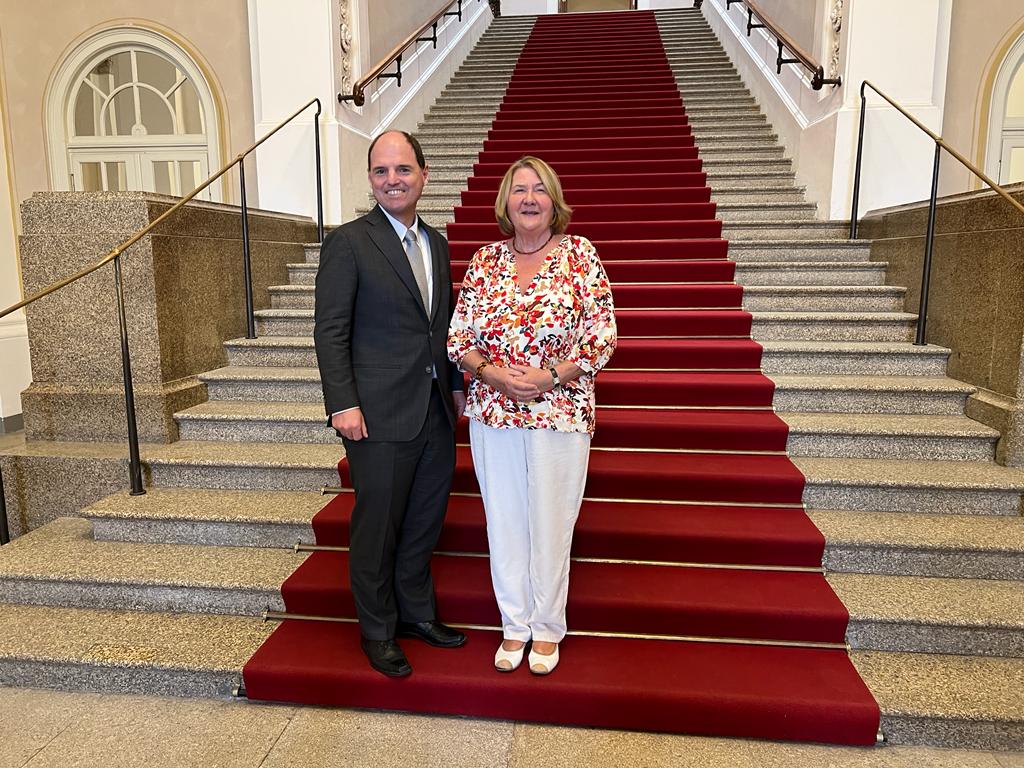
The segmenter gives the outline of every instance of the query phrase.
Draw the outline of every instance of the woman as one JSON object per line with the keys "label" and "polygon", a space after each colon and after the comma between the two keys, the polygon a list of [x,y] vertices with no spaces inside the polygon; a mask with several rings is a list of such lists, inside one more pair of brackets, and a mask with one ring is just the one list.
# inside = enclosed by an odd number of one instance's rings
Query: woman
{"label": "woman", "polygon": [[485,508],[493,586],[502,618],[504,640],[495,655],[495,668],[510,672],[521,664],[526,643],[532,640],[528,667],[536,674],[549,674],[559,662],[558,645],[566,633],[565,613],[572,533],[582,500],[595,417],[594,376],[610,360],[617,339],[610,284],[593,245],[585,238],[564,234],[570,216],[557,175],[544,161],[524,156],[507,171],[499,188],[494,210],[502,233],[510,237],[477,250],[465,275],[448,336],[449,357],[472,375],[467,404],[473,460]]}

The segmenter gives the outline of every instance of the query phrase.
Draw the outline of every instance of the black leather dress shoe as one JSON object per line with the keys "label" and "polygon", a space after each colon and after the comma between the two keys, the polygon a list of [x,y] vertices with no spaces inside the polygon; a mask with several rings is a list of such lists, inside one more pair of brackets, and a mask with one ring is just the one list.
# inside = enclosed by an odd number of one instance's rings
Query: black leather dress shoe
{"label": "black leather dress shoe", "polygon": [[410,675],[412,670],[401,647],[393,640],[375,641],[361,637],[361,647],[368,659],[372,668],[389,677],[402,677]]}
{"label": "black leather dress shoe", "polygon": [[398,622],[396,634],[401,637],[408,637],[420,639],[432,646],[446,648],[455,648],[463,645],[467,639],[465,634],[437,621],[426,621],[414,623]]}

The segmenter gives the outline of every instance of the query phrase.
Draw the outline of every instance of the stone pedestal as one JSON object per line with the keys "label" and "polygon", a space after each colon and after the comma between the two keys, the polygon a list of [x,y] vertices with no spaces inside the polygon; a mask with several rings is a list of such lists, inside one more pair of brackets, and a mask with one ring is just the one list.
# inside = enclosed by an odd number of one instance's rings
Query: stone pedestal
{"label": "stone pedestal", "polygon": [[[1024,467],[1024,271],[1021,267],[1021,255],[1024,251],[1024,215],[993,192],[977,192],[945,198],[938,204],[929,298],[927,342],[951,348],[948,375],[982,388],[968,402],[967,415],[1002,432],[996,460],[1008,466]],[[872,212],[863,222],[859,236],[872,239],[871,260],[888,262],[888,283],[907,287],[906,312],[918,312],[928,210],[927,202]],[[1024,202],[1024,184],[1010,187],[1014,198]]]}
{"label": "stone pedestal", "polygon": [[[128,328],[140,439],[144,442],[169,442],[178,438],[172,414],[206,399],[205,389],[196,375],[226,364],[222,341],[245,335],[246,328],[240,216],[238,207],[193,201],[122,255]],[[26,308],[34,383],[22,395],[27,440],[123,442],[126,436],[121,357],[112,263]],[[169,208],[176,198],[148,193],[37,193],[22,205],[21,261],[26,296],[34,293],[96,261]],[[270,306],[268,286],[288,283],[286,264],[304,261],[302,243],[316,240],[315,224],[309,218],[258,211],[250,213],[254,294],[257,309]]]}

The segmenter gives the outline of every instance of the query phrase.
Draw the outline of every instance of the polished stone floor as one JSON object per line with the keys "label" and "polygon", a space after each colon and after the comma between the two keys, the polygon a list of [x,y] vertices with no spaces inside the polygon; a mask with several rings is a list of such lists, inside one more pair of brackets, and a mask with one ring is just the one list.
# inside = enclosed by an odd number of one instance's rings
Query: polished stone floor
{"label": "polished stone floor", "polygon": [[495,721],[255,704],[233,701],[216,701],[0,688],[0,768],[53,768],[153,766],[164,768],[318,768],[322,767],[511,768],[602,766],[700,768],[1024,768],[1024,753],[1000,753],[886,746],[862,749],[539,726]]}

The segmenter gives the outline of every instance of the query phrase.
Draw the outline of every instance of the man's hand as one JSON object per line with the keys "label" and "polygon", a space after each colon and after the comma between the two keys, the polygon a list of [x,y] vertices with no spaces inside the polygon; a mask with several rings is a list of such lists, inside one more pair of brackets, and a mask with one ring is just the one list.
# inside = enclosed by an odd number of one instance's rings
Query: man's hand
{"label": "man's hand", "polygon": [[524,372],[516,367],[505,368],[492,365],[488,365],[483,371],[483,378],[486,383],[513,400],[522,401],[528,401],[536,399],[540,394],[540,390],[533,384],[525,381]]}
{"label": "man's hand", "polygon": [[465,393],[459,389],[452,392],[452,396],[455,410],[456,420],[462,417],[465,411],[467,403],[467,399]]}
{"label": "man's hand", "polygon": [[355,408],[333,415],[331,421],[332,427],[336,430],[344,437],[353,441],[357,441],[367,437],[368,435],[364,419],[360,408]]}

